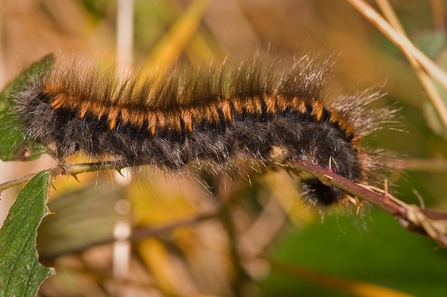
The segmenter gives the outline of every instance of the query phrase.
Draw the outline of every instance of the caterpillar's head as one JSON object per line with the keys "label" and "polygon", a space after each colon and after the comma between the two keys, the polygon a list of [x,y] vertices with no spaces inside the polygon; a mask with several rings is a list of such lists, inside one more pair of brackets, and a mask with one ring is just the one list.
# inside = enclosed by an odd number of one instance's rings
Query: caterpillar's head
{"label": "caterpillar's head", "polygon": [[307,198],[313,203],[323,206],[327,206],[332,204],[340,200],[345,197],[345,193],[340,189],[334,186],[329,186],[324,184],[316,178],[311,178],[302,181],[303,190]]}

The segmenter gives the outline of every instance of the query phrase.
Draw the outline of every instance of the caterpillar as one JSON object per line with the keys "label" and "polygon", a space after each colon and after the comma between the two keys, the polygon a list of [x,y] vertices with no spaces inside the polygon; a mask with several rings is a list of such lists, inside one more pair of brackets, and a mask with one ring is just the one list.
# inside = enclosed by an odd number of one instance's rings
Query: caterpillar
{"label": "caterpillar", "polygon": [[[67,67],[55,67],[50,71],[43,71],[28,84],[12,94],[15,105],[17,116],[24,126],[25,137],[53,149],[55,157],[61,161],[78,151],[83,151],[96,160],[109,155],[129,166],[152,165],[177,170],[192,162],[207,162],[218,165],[224,165],[236,158],[259,160],[267,165],[273,163],[272,150],[279,147],[285,153],[284,162],[306,160],[322,167],[330,167],[336,173],[355,182],[367,181],[374,163],[373,152],[362,147],[360,142],[367,135],[380,128],[382,122],[390,117],[393,112],[385,107],[370,108],[383,94],[368,90],[340,97],[331,105],[326,105],[325,99],[328,88],[328,77],[334,62],[333,58],[317,63],[309,54],[284,67],[266,65],[259,60],[243,62],[233,69],[225,66],[204,68],[191,72],[175,71],[160,83],[155,77],[136,75],[120,81],[113,72],[103,71],[97,66],[84,66],[80,63],[72,63]],[[343,198],[345,194],[336,187],[324,184],[315,178],[306,178],[302,183],[305,194],[310,200],[321,205],[329,205]]]}

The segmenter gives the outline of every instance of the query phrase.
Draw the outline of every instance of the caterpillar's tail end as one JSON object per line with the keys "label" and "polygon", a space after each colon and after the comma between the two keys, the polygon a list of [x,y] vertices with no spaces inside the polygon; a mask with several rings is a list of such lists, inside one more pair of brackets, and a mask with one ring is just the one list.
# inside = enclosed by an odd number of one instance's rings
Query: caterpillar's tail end
{"label": "caterpillar's tail end", "polygon": [[321,181],[316,178],[307,179],[302,181],[302,185],[306,198],[313,203],[320,206],[328,206],[340,200],[345,196],[344,192],[340,189],[334,186],[330,186],[324,185]]}

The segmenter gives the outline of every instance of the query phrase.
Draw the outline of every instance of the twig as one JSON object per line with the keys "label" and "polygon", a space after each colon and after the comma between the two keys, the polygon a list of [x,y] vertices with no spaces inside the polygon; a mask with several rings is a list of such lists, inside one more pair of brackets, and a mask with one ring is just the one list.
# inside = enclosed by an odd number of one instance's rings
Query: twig
{"label": "twig", "polygon": [[[439,115],[445,127],[447,127],[447,110],[443,100],[436,87],[434,83],[427,73],[423,70],[421,66],[408,49],[404,47],[402,50],[406,56],[410,63],[415,73],[418,77],[421,83],[428,95]],[[397,32],[399,32],[402,36],[407,37],[403,27],[400,23],[391,6],[388,0],[376,0],[377,3],[387,19]]]}
{"label": "twig", "polygon": [[356,183],[336,174],[332,170],[327,170],[306,161],[295,161],[292,165],[293,169],[310,174],[316,177],[324,183],[333,185],[360,199],[367,201],[371,204],[378,207],[394,216],[404,228],[414,232],[428,236],[435,240],[441,247],[447,248],[447,214],[433,210],[421,209],[419,206],[407,204],[391,195],[387,191],[369,186],[363,186]]}
{"label": "twig", "polygon": [[333,171],[329,171],[311,163],[304,161],[295,161],[292,165],[294,169],[311,174],[316,177],[325,184],[330,184],[336,186],[353,195],[359,198],[367,201],[373,205],[378,207],[393,215],[405,215],[405,209],[396,204],[391,200],[381,196],[362,186],[357,184],[354,182],[334,173]]}
{"label": "twig", "polygon": [[427,73],[447,90],[447,74],[417,48],[404,36],[400,34],[381,16],[368,4],[361,0],[346,0],[362,14],[372,23],[385,35],[401,49],[404,50],[408,50],[411,54],[420,64]]}
{"label": "twig", "polygon": [[116,59],[118,71],[121,77],[125,79],[132,69],[133,57],[132,53],[133,47],[133,43],[134,29],[133,25],[134,21],[134,15],[133,11],[134,9],[133,0],[118,0],[117,19],[117,30],[116,41],[117,55]]}
{"label": "twig", "polygon": [[[79,163],[81,164],[69,163],[63,164],[47,169],[51,171],[53,176],[60,175],[70,175],[76,177],[76,175],[83,173],[99,171],[110,170],[119,170],[131,166],[121,161],[105,161],[107,162],[87,163]],[[25,183],[32,179],[38,172],[29,174],[13,180],[0,184],[0,193],[5,190],[9,188],[17,186]]]}
{"label": "twig", "polygon": [[9,188],[17,186],[25,183],[31,180],[35,175],[39,173],[39,172],[35,173],[34,173],[26,175],[8,182],[2,183],[0,185],[0,193]]}
{"label": "twig", "polygon": [[[423,209],[415,205],[409,205],[399,200],[391,195],[386,191],[370,186],[363,186],[334,173],[332,170],[327,170],[308,162],[299,160],[292,163],[292,169],[300,172],[304,172],[314,176],[324,183],[333,185],[360,199],[367,201],[371,204],[378,207],[394,216],[402,226],[411,231],[416,232],[431,237],[442,247],[447,248],[447,214],[433,210]],[[119,161],[111,161],[94,163],[70,164],[59,165],[55,167],[51,168],[53,176],[58,174],[75,176],[81,173],[105,170],[119,170],[130,165]],[[37,173],[34,173],[6,183],[0,184],[0,191],[29,181]],[[146,236],[151,236],[151,233],[143,233],[149,231],[138,231],[137,235],[131,235],[131,241],[134,236],[140,238]],[[291,165],[280,164],[276,164],[280,167],[284,167],[289,170]],[[102,243],[113,242],[112,239]]]}

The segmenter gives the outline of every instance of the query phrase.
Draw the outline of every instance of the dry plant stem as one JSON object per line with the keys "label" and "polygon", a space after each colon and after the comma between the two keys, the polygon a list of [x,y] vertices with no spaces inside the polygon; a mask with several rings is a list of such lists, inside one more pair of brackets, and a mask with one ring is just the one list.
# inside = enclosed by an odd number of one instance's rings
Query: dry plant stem
{"label": "dry plant stem", "polygon": [[335,173],[308,162],[297,160],[291,166],[299,171],[308,173],[316,177],[324,183],[333,185],[357,197],[366,201],[375,206],[376,206],[389,213],[396,216],[400,216],[405,215],[405,209],[386,197],[373,192],[359,185],[352,181],[340,176]]}
{"label": "dry plant stem", "polygon": [[133,4],[133,0],[118,0],[117,21],[117,34],[116,39],[117,55],[116,60],[120,76],[121,74],[124,79],[128,73],[129,75],[132,68],[133,58],[132,54],[133,46],[133,38],[134,34],[133,25],[134,21]]}
{"label": "dry plant stem", "polygon": [[0,184],[0,193],[9,188],[17,186],[25,183],[31,180],[37,173],[32,173],[10,181]]}
{"label": "dry plant stem", "polygon": [[308,162],[304,161],[295,161],[293,164],[293,169],[310,174],[316,177],[324,183],[333,185],[360,199],[368,202],[373,205],[378,207],[394,216],[402,226],[408,230],[431,237],[434,240],[442,247],[447,248],[447,214],[431,210],[422,209],[415,205],[409,205],[391,196],[387,191],[372,187],[358,185],[354,182],[338,175],[328,169],[324,169]]}
{"label": "dry plant stem", "polygon": [[[368,4],[362,0],[346,0],[362,14],[396,45],[403,51],[409,52],[418,62],[425,71],[435,80],[439,83],[447,90],[447,74],[417,48],[403,35],[399,33],[379,14]],[[447,123],[447,111],[444,106],[438,111],[444,123]]]}
{"label": "dry plant stem", "polygon": [[[107,170],[115,170],[119,171],[119,170],[130,166],[123,163],[125,162],[115,161],[107,161],[105,162],[89,163],[71,164],[73,163],[66,164],[56,167],[56,174],[64,174],[76,176],[78,174],[90,172],[100,171]],[[57,167],[62,172],[57,172]]]}
{"label": "dry plant stem", "polygon": [[[443,247],[447,247],[447,214],[432,210],[422,209],[414,205],[408,205],[401,201],[396,199],[383,190],[359,185],[354,182],[336,174],[329,169],[324,169],[311,163],[305,161],[297,160],[292,164],[292,168],[297,171],[307,173],[313,175],[324,183],[333,185],[373,205],[378,207],[394,216],[406,229],[422,234],[430,236]],[[106,162],[75,164],[64,164],[51,168],[52,175],[71,175],[75,177],[77,174],[104,170],[119,170],[130,165],[119,161],[107,161]],[[6,183],[0,184],[0,192],[5,189],[22,184],[28,181],[38,173],[34,173]],[[136,240],[152,235],[151,231],[144,232],[139,230],[137,235],[131,235],[130,240]],[[221,209],[218,214],[206,215],[205,219],[217,216],[221,216],[224,225],[230,219],[225,217],[226,213]],[[231,238],[233,225],[225,226]],[[284,167],[290,170],[290,165],[276,164],[280,167]],[[114,238],[109,240],[98,244],[113,242]],[[194,222],[187,221],[186,225]],[[235,242],[233,242],[234,248],[236,248]],[[233,256],[239,256],[236,252]],[[133,236],[139,239],[133,239]]]}
{"label": "dry plant stem", "polygon": [[[360,199],[364,200],[377,207],[397,217],[401,217],[405,219],[407,214],[406,207],[408,205],[394,198],[383,190],[377,189],[374,191],[370,190],[374,187],[361,186],[327,169],[325,169],[305,161],[295,161],[292,166],[294,169],[311,174],[327,184],[331,184],[338,187]],[[420,209],[419,211],[425,214],[428,218],[436,220],[447,220],[447,213],[429,209]]]}
{"label": "dry plant stem", "polygon": [[[394,215],[405,215],[405,209],[388,199],[372,191],[336,174],[330,170],[324,169],[309,162],[297,160],[292,164],[292,168],[302,172],[308,173],[318,178],[323,182],[336,186],[355,196],[368,202]],[[67,163],[59,165],[49,169],[53,176],[60,175],[70,175],[75,177],[79,174],[83,173],[110,170],[117,170],[119,173],[121,169],[133,166],[119,161],[109,161],[93,163]],[[0,184],[0,193],[6,189],[25,183],[32,179],[38,172],[36,172],[11,181]],[[408,160],[399,160],[395,163],[397,168],[404,168],[413,167],[413,162],[406,164]],[[421,210],[427,213],[436,213],[437,218],[447,219],[447,214],[431,210]],[[289,170],[291,166],[277,163],[276,166],[283,167]]]}
{"label": "dry plant stem", "polygon": [[[108,162],[88,163],[74,164],[70,163],[62,164],[49,169],[48,170],[52,171],[52,176],[59,175],[71,175],[75,177],[79,174],[83,173],[99,171],[108,170],[119,170],[129,166],[117,161],[106,161]],[[32,179],[38,172],[30,174],[21,177],[17,179],[0,184],[0,193],[5,190],[9,188],[17,186],[25,183]]]}
{"label": "dry plant stem", "polygon": [[405,208],[406,212],[405,217],[395,216],[399,223],[405,228],[416,233],[427,235],[433,239],[442,247],[447,248],[447,214],[445,213],[439,212],[432,210],[425,209],[413,204],[410,205],[394,197],[388,193],[386,189],[384,190],[371,186],[363,186],[366,188],[383,195],[385,194],[397,204]]}
{"label": "dry plant stem", "polygon": [[[402,50],[406,56],[424,88],[437,111],[441,118],[445,127],[447,127],[447,111],[443,101],[433,82],[429,76],[424,71],[421,66],[417,61],[405,47]],[[393,10],[388,0],[376,0],[376,1],[383,13],[390,23],[398,32],[404,36],[407,36],[403,28]]]}

